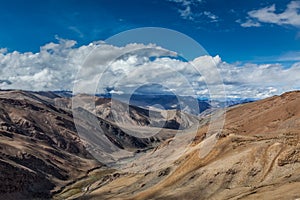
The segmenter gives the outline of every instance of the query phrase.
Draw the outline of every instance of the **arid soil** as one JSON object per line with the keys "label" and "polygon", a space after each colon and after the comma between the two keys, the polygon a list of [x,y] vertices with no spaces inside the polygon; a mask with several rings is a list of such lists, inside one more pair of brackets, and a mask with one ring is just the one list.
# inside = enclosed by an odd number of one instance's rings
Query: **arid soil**
{"label": "arid soil", "polygon": [[86,175],[87,171],[101,166],[85,149],[80,140],[76,132],[71,113],[59,108],[55,107],[51,104],[51,100],[43,96],[34,95],[28,92],[14,91],[2,91],[0,94],[0,188],[0,199],[20,199],[43,198],[49,198],[63,186],[81,176]]}
{"label": "arid soil", "polygon": [[[60,97],[51,93],[40,94],[36,93],[19,91],[0,91],[0,199],[119,199],[247,199],[288,199],[295,200],[300,198],[300,92],[291,92],[254,102],[227,108],[225,124],[221,132],[213,135],[207,135],[209,116],[202,118],[199,129],[190,129],[185,133],[195,135],[187,150],[172,162],[161,168],[132,172],[125,170],[108,168],[95,159],[85,148],[76,131],[69,99]],[[109,104],[107,100],[96,99],[96,109],[90,112],[85,110],[90,115],[94,115],[104,124],[114,128],[106,129],[106,136],[119,143],[121,148],[133,151],[145,150],[150,155],[154,155],[160,149],[169,147],[171,151],[180,151],[179,147],[172,145],[174,131],[178,126],[165,127],[159,135],[147,140],[124,134],[125,140],[121,141],[117,133],[121,133],[110,115]],[[149,125],[152,120],[159,121],[159,116],[164,114],[158,110],[151,119],[146,110],[133,107],[129,116],[123,116],[124,121],[140,130],[144,128],[156,128]],[[185,115],[181,120],[176,113],[170,120],[175,120],[175,124],[185,120],[185,128],[192,126],[195,121],[195,117]],[[147,161],[154,164],[162,159],[153,157]],[[212,148],[208,148],[212,139],[216,141]],[[200,155],[207,149],[211,149],[204,157]],[[82,127],[88,128],[89,124],[82,123]]]}
{"label": "arid soil", "polygon": [[[95,182],[90,182],[86,179],[81,182],[85,187],[84,192],[68,196],[73,189],[78,188],[76,184],[70,186],[60,194],[64,197],[83,199],[279,199],[289,199],[294,200],[300,198],[300,92],[292,92],[255,102],[229,108],[226,115],[226,121],[222,133],[217,134],[217,143],[209,154],[201,159],[199,155],[200,147],[209,138],[203,137],[207,130],[207,126],[202,126],[190,147],[191,150],[185,153],[175,162],[167,168],[145,173],[129,173],[120,171],[100,176]],[[95,170],[88,178],[94,177],[105,172]]]}

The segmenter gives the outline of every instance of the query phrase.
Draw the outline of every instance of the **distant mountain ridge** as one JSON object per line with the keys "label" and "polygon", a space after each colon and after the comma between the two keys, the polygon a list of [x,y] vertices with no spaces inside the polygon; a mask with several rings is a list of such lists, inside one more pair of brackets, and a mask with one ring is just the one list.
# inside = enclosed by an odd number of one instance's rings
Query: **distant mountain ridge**
{"label": "distant mountain ridge", "polygon": [[[236,98],[216,99],[212,102],[207,98],[197,98],[190,96],[179,96],[181,103],[178,99],[178,96],[169,94],[124,94],[118,95],[120,94],[113,94],[107,93],[105,94],[97,94],[94,96],[105,98],[112,98],[124,102],[124,100],[130,100],[129,103],[131,105],[148,109],[148,108],[155,107],[160,109],[171,110],[177,109],[194,115],[198,115],[203,112],[212,108],[221,108],[233,106],[238,104],[242,104],[252,102],[260,100],[256,98]],[[52,99],[59,97],[69,98],[73,97],[72,91],[61,90],[63,91],[38,91],[34,92],[28,91],[30,93],[45,96]],[[198,108],[193,108],[194,104],[198,104]],[[9,89],[5,91],[10,91]]]}

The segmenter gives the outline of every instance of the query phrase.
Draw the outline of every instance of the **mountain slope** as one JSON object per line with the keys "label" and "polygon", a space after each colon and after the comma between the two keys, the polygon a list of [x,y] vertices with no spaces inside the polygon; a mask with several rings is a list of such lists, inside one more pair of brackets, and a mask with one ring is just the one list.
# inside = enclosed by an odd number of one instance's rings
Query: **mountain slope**
{"label": "mountain slope", "polygon": [[21,199],[38,198],[45,198],[50,197],[52,192],[58,190],[67,183],[85,174],[90,169],[101,165],[93,159],[91,155],[87,152],[82,144],[76,132],[71,113],[61,109],[57,108],[31,93],[18,91],[0,91],[0,143],[0,195],[1,199],[5,198],[14,199],[23,198]]}
{"label": "mountain slope", "polygon": [[185,129],[191,126],[195,123],[195,117],[193,116],[175,109],[171,110],[163,110],[152,108],[151,110],[131,105],[128,105],[122,102],[115,99],[105,98],[101,98],[93,96],[80,94],[81,95],[76,95],[73,99],[73,108],[80,107],[85,109],[103,119],[111,122],[118,123],[119,126],[128,126],[135,127],[137,126],[154,127],[172,129]]}
{"label": "mountain slope", "polygon": [[203,158],[199,156],[209,139],[205,137],[207,125],[202,126],[198,131],[189,151],[183,154],[178,160],[168,167],[157,171],[136,173],[120,172],[101,177],[93,183],[89,183],[87,190],[81,194],[77,194],[70,198],[87,199],[294,199],[300,198],[300,92],[291,92],[282,95],[255,102],[229,108],[226,117],[226,122],[222,133],[214,136],[217,140],[216,144],[210,153]]}
{"label": "mountain slope", "polygon": [[[110,99],[96,99],[96,110],[90,109],[90,106],[74,109],[83,113],[85,120],[79,122],[78,126],[84,130],[91,130],[96,127],[86,121],[91,117],[96,118],[106,137],[117,146],[133,152],[145,150],[147,164],[154,165],[161,161],[165,161],[166,165],[155,170],[135,172],[108,168],[94,159],[85,148],[86,141],[79,138],[74,122],[70,99],[61,97],[51,93],[38,93],[19,91],[0,91],[0,199],[43,199],[47,198],[62,199],[239,199],[290,199],[294,200],[300,197],[300,92],[292,92],[258,101],[228,108],[225,124],[221,133],[211,136],[207,135],[209,116],[202,116],[200,129],[187,128],[186,134],[196,135],[191,144],[186,151],[180,152],[181,156],[170,163],[168,154],[154,154],[165,147],[170,152],[182,151],[178,146],[172,146],[177,129],[173,127],[163,128],[160,133],[152,138],[141,138],[130,135],[118,126],[110,114]],[[128,122],[128,128],[134,127],[137,132],[144,130],[156,130],[157,127],[147,125],[146,121],[159,120],[163,116],[162,111],[156,110],[154,114],[137,107],[131,107],[132,111],[129,115],[122,116],[125,128]],[[211,151],[203,157],[199,156],[208,148],[214,138],[216,142]],[[193,127],[195,117],[183,114],[185,120]],[[183,123],[176,118],[180,115],[172,115],[172,119],[176,119],[178,123]],[[120,103],[118,108],[124,108],[125,104]]]}
{"label": "mountain slope", "polygon": [[[86,149],[89,142],[78,136],[76,127],[92,135],[87,131],[97,128],[94,124],[90,124],[87,120],[91,117],[95,117],[101,128],[95,133],[99,134],[103,133],[106,138],[119,148],[128,150],[132,152],[154,148],[161,142],[174,136],[174,132],[180,127],[180,112],[176,113],[174,118],[170,118],[161,130],[159,126],[157,129],[161,132],[152,137],[146,138],[139,138],[128,134],[124,130],[119,128],[109,113],[107,116],[98,112],[101,108],[110,109],[110,99],[97,98],[89,96],[86,98],[95,98],[96,102],[97,110],[90,112],[86,109],[81,107],[74,109],[75,113],[79,112],[84,114],[84,120],[79,122],[75,128],[73,114],[71,108],[71,99],[65,97],[61,97],[52,92],[36,92],[7,90],[9,91],[0,91],[0,169],[0,197],[13,199],[24,198],[48,198],[59,191],[67,185],[79,180],[94,169],[108,170],[102,164],[95,160]],[[130,106],[130,112],[128,115],[123,111],[123,125],[135,126],[138,131],[143,130],[143,126],[147,126],[146,129],[156,130],[156,125],[150,121],[153,120],[159,122],[163,117],[159,111],[153,111],[150,119],[149,111],[141,108]],[[184,115],[188,121],[184,125],[189,127],[195,118],[187,115]],[[126,105],[120,102],[116,102],[119,108],[124,109]],[[153,127],[147,127],[152,123]]]}

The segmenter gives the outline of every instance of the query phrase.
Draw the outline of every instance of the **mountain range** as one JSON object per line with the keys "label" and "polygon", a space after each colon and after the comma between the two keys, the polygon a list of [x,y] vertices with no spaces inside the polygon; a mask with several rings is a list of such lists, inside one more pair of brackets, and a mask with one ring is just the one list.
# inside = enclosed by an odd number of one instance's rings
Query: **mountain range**
{"label": "mountain range", "polygon": [[[147,99],[138,97],[133,98],[131,105],[106,97],[93,96],[82,94],[74,96],[55,92],[36,92],[9,90],[0,92],[0,199],[197,199],[300,199],[300,128],[300,92],[291,92],[261,100],[236,105],[228,107],[220,106],[221,110],[227,110],[222,115],[225,119],[223,129],[216,134],[208,135],[210,126],[209,119],[218,109],[209,111],[210,107],[208,101],[201,111],[205,111],[200,117],[172,107],[174,102],[171,97],[161,98],[155,97]],[[131,152],[134,155],[142,155],[134,160],[123,160],[129,166],[126,170],[111,164],[108,160],[97,159],[95,148],[101,144],[96,142],[90,130],[100,134],[108,141],[120,150]],[[185,150],[181,151],[181,142],[175,142],[181,137],[192,135],[192,139]],[[133,163],[139,161],[146,166],[157,166],[150,170],[138,169]],[[84,103],[76,108],[76,98]],[[180,152],[180,154],[164,154],[164,150],[172,152]],[[97,125],[89,123],[89,119],[96,119]],[[153,106],[163,104],[165,109]],[[113,157],[109,157],[112,161],[121,162]],[[149,131],[157,134],[146,136]],[[90,133],[81,136],[82,131]],[[137,168],[136,171],[127,170]]]}

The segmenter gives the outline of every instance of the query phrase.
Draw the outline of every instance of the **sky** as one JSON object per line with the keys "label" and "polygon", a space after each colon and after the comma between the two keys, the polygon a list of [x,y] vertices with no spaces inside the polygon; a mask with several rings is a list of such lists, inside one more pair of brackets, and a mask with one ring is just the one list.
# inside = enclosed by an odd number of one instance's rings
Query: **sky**
{"label": "sky", "polygon": [[[76,73],[80,68],[83,59],[95,47],[106,49],[106,53],[121,50],[116,47],[107,45],[100,41],[104,41],[108,38],[123,31],[145,27],[159,27],[171,29],[187,35],[202,45],[208,53],[209,57],[200,57],[195,60],[190,60],[190,64],[199,62],[209,58],[219,70],[224,80],[225,87],[228,92],[229,96],[236,97],[244,96],[261,98],[299,88],[297,84],[300,70],[300,1],[280,0],[257,1],[209,0],[150,0],[146,1],[130,0],[84,0],[53,0],[43,1],[31,0],[25,1],[14,0],[10,1],[1,1],[0,12],[0,88],[6,89],[11,88],[31,90],[72,90]],[[145,66],[149,65],[149,61],[141,55],[133,55],[137,58],[135,62],[128,58],[118,65],[118,71],[111,70],[110,76],[117,77],[130,74],[131,64]],[[198,88],[196,94],[204,94],[206,90],[198,75],[179,70],[183,76],[187,76],[191,83]],[[174,65],[178,66],[187,64],[167,58],[160,58],[150,63],[154,65],[161,62],[173,69],[177,69]],[[132,46],[123,46],[122,50],[132,49]],[[110,83],[112,88],[118,84],[114,83]],[[153,49],[160,49],[159,45]],[[171,83],[169,87],[176,87]]]}

